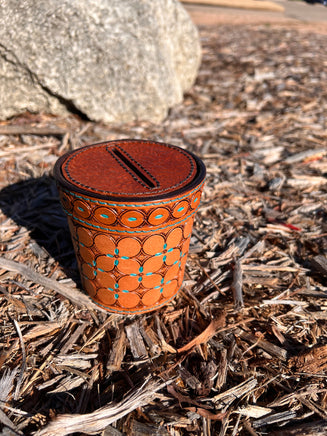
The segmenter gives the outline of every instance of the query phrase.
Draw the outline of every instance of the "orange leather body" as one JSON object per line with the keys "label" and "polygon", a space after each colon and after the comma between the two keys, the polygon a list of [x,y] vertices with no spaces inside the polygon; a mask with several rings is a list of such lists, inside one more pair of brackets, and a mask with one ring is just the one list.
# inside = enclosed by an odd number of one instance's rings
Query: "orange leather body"
{"label": "orange leather body", "polygon": [[[118,141],[119,145],[117,156],[107,156],[106,144],[95,145],[97,158],[101,157],[101,164],[90,166],[97,174],[81,174],[83,168],[87,172],[87,153],[75,162],[71,156],[61,160],[59,165],[61,173],[57,178],[62,205],[67,215],[79,267],[83,287],[97,304],[110,311],[122,314],[135,314],[157,309],[174,298],[182,284],[194,217],[200,202],[204,176],[198,178],[199,183],[192,183],[198,170],[192,158],[181,156],[184,169],[167,167],[167,161],[160,165],[155,162],[155,149],[147,150],[145,159],[135,158],[135,154],[140,153],[140,141],[136,141],[137,152],[131,157],[131,141],[126,146]],[[167,150],[174,155],[169,160],[179,164],[174,146]],[[109,167],[104,178],[98,175]],[[108,179],[116,177],[116,183]],[[125,160],[125,153],[131,161]],[[159,146],[160,152],[166,151]],[[122,161],[118,163],[116,157]],[[89,193],[85,187],[89,187]]]}

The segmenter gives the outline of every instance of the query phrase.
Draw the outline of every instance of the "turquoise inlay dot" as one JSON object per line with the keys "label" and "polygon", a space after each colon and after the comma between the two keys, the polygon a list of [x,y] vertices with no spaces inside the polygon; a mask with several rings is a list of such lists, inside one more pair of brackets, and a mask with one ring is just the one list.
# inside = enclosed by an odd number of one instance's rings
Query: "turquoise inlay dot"
{"label": "turquoise inlay dot", "polygon": [[115,290],[109,287],[107,289],[111,291],[113,291]]}
{"label": "turquoise inlay dot", "polygon": [[170,280],[165,283],[168,284],[172,281]]}
{"label": "turquoise inlay dot", "polygon": [[80,244],[83,248],[84,247],[86,246],[84,244],[80,242]]}
{"label": "turquoise inlay dot", "polygon": [[149,276],[153,274],[152,272],[148,272],[150,273],[146,273],[146,276]]}
{"label": "turquoise inlay dot", "polygon": [[161,284],[165,283],[164,282],[164,278],[161,279]]}
{"label": "turquoise inlay dot", "polygon": [[83,213],[84,211],[84,209],[82,207],[78,206],[78,210],[82,211]]}
{"label": "turquoise inlay dot", "polygon": [[171,248],[167,250],[168,253],[174,250],[172,249],[174,248]]}
{"label": "turquoise inlay dot", "polygon": [[155,256],[159,256],[163,254],[160,252],[158,253],[156,253]]}
{"label": "turquoise inlay dot", "polygon": [[129,216],[128,221],[133,222],[137,220],[138,219],[134,217],[130,217]]}
{"label": "turquoise inlay dot", "polygon": [[143,271],[143,269],[142,265],[139,269],[139,272],[142,273]]}
{"label": "turquoise inlay dot", "polygon": [[125,259],[129,259],[129,257],[127,256],[123,256],[120,258]]}
{"label": "turquoise inlay dot", "polygon": [[197,197],[193,200],[194,204],[198,199]]}
{"label": "turquoise inlay dot", "polygon": [[101,214],[99,215],[103,218],[109,218],[109,216],[105,214]]}
{"label": "turquoise inlay dot", "polygon": [[119,249],[116,248],[114,251],[117,256],[119,253]]}
{"label": "turquoise inlay dot", "polygon": [[160,291],[161,294],[163,292],[163,288],[161,288]]}
{"label": "turquoise inlay dot", "polygon": [[122,290],[123,293],[129,293],[129,291],[127,290]]}
{"label": "turquoise inlay dot", "polygon": [[177,260],[172,264],[174,265],[178,263],[178,260]]}
{"label": "turquoise inlay dot", "polygon": [[104,272],[104,270],[100,268],[98,268],[98,271],[103,272]]}
{"label": "turquoise inlay dot", "polygon": [[135,277],[138,275],[134,273],[131,273],[130,276]]}
{"label": "turquoise inlay dot", "polygon": [[95,269],[94,273],[95,277],[97,275],[97,271]]}
{"label": "turquoise inlay dot", "polygon": [[184,210],[184,207],[181,207],[176,211],[180,212]]}
{"label": "turquoise inlay dot", "polygon": [[163,261],[166,261],[167,258],[166,254],[163,258]]}
{"label": "turquoise inlay dot", "polygon": [[117,289],[118,287],[119,289],[119,287],[118,283],[115,283],[114,287]]}
{"label": "turquoise inlay dot", "polygon": [[167,248],[167,244],[165,243],[163,247],[165,250]]}
{"label": "turquoise inlay dot", "polygon": [[110,254],[106,254],[107,257],[113,258],[113,255]]}
{"label": "turquoise inlay dot", "polygon": [[159,219],[163,217],[163,215],[161,214],[159,214],[155,216],[155,219]]}
{"label": "turquoise inlay dot", "polygon": [[157,286],[154,287],[154,289],[159,289],[161,287],[157,285]]}
{"label": "turquoise inlay dot", "polygon": [[116,267],[119,263],[119,261],[117,260],[116,261],[115,259],[114,264]]}
{"label": "turquoise inlay dot", "polygon": [[141,282],[143,278],[141,276],[140,278],[139,276],[138,281]]}
{"label": "turquoise inlay dot", "polygon": [[114,295],[115,299],[118,299],[120,297],[118,296],[120,295],[116,294]]}

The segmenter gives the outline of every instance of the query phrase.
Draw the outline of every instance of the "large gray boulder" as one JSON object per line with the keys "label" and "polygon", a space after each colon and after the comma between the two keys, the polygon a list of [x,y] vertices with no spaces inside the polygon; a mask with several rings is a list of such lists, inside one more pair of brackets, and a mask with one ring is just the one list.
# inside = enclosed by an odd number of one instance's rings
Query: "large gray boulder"
{"label": "large gray boulder", "polygon": [[183,94],[192,84],[195,79],[200,60],[200,46],[197,31],[184,8],[177,0],[1,0],[0,15],[0,118],[7,118],[27,110],[34,112],[44,111],[56,114],[64,114],[70,111],[83,114],[91,120],[108,122],[127,121],[140,119],[158,122],[164,118],[169,108],[182,100]]}

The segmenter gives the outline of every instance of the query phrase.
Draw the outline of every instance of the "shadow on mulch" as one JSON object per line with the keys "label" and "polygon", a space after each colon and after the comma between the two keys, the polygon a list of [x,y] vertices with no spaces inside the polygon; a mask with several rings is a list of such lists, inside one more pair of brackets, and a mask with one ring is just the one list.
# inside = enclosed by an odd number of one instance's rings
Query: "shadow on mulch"
{"label": "shadow on mulch", "polygon": [[22,226],[29,230],[32,241],[29,247],[36,256],[43,257],[49,255],[59,262],[67,275],[79,285],[79,279],[74,251],[67,221],[61,206],[55,180],[49,176],[44,176],[37,178],[33,178],[26,180],[7,186],[0,191],[0,207],[3,211],[5,215],[13,219],[18,226]]}

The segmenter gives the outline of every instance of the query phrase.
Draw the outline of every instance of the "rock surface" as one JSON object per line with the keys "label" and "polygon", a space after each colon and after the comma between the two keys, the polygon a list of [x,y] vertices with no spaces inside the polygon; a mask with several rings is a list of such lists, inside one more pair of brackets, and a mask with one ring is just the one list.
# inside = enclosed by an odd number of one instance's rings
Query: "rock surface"
{"label": "rock surface", "polygon": [[64,0],[59,3],[55,0],[2,0],[0,11],[0,118],[7,118],[27,110],[34,112],[44,111],[56,114],[64,114],[70,111],[84,115],[91,120],[108,122],[127,121],[142,119],[158,122],[165,117],[169,108],[182,100],[183,94],[192,84],[195,79],[200,61],[200,45],[197,31],[184,8],[177,0],[105,0],[100,2],[96,0]]}

